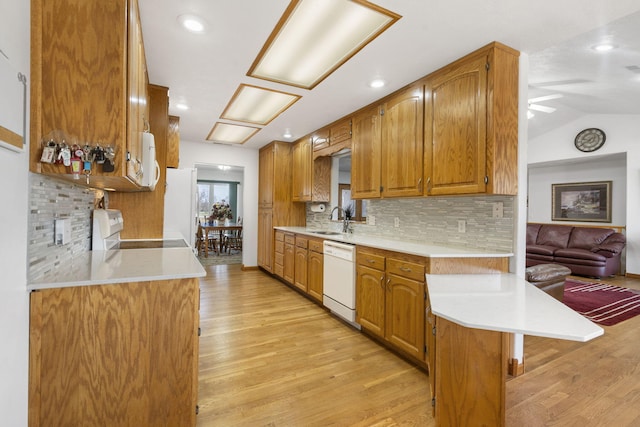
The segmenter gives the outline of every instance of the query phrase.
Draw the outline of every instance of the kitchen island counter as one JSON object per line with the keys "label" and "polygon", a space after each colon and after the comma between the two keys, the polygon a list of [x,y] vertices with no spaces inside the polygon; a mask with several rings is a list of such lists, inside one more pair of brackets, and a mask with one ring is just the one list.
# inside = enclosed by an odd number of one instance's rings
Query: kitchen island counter
{"label": "kitchen island counter", "polygon": [[192,278],[206,276],[206,272],[189,247],[182,248],[132,249],[121,249],[89,251],[76,255],[69,264],[55,272],[33,281],[28,284],[27,289],[31,291],[36,290],[77,286],[100,285],[121,283]]}
{"label": "kitchen island counter", "polygon": [[350,233],[322,234],[322,230],[315,230],[304,227],[282,227],[273,227],[282,231],[322,238],[322,239],[335,241],[393,251],[432,258],[507,258],[513,256],[513,253],[472,248],[470,249],[406,241],[374,236]]}

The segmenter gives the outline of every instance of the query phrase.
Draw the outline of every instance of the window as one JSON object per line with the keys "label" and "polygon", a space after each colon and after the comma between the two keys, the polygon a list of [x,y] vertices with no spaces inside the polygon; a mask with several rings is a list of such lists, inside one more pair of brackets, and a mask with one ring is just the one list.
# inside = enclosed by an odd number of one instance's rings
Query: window
{"label": "window", "polygon": [[237,182],[207,181],[201,181],[199,180],[197,184],[198,190],[198,212],[199,218],[208,218],[211,214],[212,207],[214,203],[228,203],[232,209],[233,220],[236,220],[238,216],[237,207]]}

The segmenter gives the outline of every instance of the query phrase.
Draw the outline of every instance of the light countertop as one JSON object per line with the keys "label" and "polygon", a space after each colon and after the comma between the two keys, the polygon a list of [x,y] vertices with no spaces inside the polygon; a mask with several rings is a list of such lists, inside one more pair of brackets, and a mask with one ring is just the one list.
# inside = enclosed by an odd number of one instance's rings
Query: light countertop
{"label": "light countertop", "polygon": [[585,342],[604,334],[603,329],[549,295],[514,274],[476,274],[426,275],[428,292],[431,304],[431,309],[434,314],[465,327]]}
{"label": "light countertop", "polygon": [[356,233],[343,233],[326,235],[317,233],[317,231],[303,227],[281,227],[273,227],[280,230],[306,235],[313,237],[376,248],[433,258],[500,257],[510,257],[514,254],[507,252],[491,251],[471,248],[469,249],[444,246],[425,243],[419,243],[364,235]]}
{"label": "light countertop", "polygon": [[27,289],[32,290],[76,286],[111,284],[119,283],[203,277],[207,274],[189,246],[179,248],[109,250],[103,251],[89,251],[75,256],[69,265],[53,274],[44,277],[28,284]]}

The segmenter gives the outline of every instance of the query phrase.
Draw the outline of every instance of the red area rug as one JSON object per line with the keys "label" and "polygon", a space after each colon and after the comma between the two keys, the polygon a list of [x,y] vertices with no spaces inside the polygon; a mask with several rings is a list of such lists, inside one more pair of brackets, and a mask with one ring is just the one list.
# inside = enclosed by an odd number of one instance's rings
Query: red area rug
{"label": "red area rug", "polygon": [[569,307],[595,323],[607,326],[611,326],[640,314],[640,291],[599,283],[582,282],[570,279],[565,280],[565,286],[563,302]]}

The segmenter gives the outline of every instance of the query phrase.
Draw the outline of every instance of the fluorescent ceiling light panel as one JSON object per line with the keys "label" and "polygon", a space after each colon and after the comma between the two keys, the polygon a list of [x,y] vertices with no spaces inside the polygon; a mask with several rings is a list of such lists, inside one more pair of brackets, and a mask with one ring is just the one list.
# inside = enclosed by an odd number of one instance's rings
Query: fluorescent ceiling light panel
{"label": "fluorescent ceiling light panel", "polygon": [[220,117],[224,119],[261,125],[265,125],[269,123],[298,100],[302,96],[244,84],[241,84]]}
{"label": "fluorescent ceiling light panel", "polygon": [[242,144],[245,142],[261,129],[260,128],[216,122],[206,139],[210,141],[223,143]]}
{"label": "fluorescent ceiling light panel", "polygon": [[375,38],[397,21],[402,16],[363,0],[292,0],[287,9],[266,42],[247,74],[249,76],[308,89],[314,87]]}

